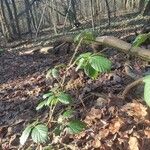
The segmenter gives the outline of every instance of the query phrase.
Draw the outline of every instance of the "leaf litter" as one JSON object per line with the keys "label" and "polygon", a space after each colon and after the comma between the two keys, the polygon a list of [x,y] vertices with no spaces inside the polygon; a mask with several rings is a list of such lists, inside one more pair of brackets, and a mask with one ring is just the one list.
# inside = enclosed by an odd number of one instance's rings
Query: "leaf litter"
{"label": "leaf litter", "polygon": [[[132,80],[124,71],[124,65],[125,61],[124,54],[114,52],[114,54],[110,59],[115,60],[111,73],[101,74],[97,80],[93,81],[85,76],[82,72],[75,72],[75,68],[72,68],[67,75],[67,81],[65,89],[73,96],[75,101],[73,106],[77,112],[76,117],[83,120],[87,125],[87,129],[79,134],[71,135],[64,132],[59,138],[59,140],[54,136],[53,146],[57,149],[61,148],[65,145],[67,145],[68,149],[82,150],[94,149],[109,150],[124,150],[128,149],[133,150],[145,150],[149,148],[150,140],[150,132],[149,109],[141,99],[130,99],[129,101],[125,101],[121,98],[119,96],[127,84],[129,84]],[[1,67],[0,88],[0,146],[1,149],[18,149],[19,145],[18,141],[22,131],[25,128],[26,124],[32,121],[38,116],[44,119],[48,112],[45,109],[37,113],[35,109],[44,92],[45,94],[49,89],[51,81],[47,81],[45,76],[48,69],[61,63],[67,63],[69,55],[63,56],[55,56],[51,54],[25,54],[19,55],[18,51],[5,51],[1,57],[2,69]],[[132,61],[136,69],[137,63],[137,59]],[[82,106],[80,99],[84,102],[85,108]],[[139,64],[143,64],[139,60]]]}

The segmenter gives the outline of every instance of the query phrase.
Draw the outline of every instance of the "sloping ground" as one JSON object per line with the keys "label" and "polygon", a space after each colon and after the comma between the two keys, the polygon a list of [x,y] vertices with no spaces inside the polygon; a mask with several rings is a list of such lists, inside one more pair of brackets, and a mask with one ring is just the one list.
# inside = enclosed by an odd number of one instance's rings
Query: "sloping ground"
{"label": "sloping ground", "polygon": [[[115,50],[109,49],[104,53],[113,61],[113,65],[111,73],[101,75],[96,81],[93,81],[84,76],[81,79],[78,74],[76,80],[72,80],[68,81],[67,89],[74,98],[75,99],[75,103],[74,107],[77,112],[77,117],[87,122],[87,129],[82,133],[78,135],[66,135],[65,132],[61,138],[60,136],[60,143],[53,144],[54,149],[62,149],[64,148],[74,150],[86,149],[119,150],[117,149],[124,150],[128,149],[135,150],[147,150],[150,143],[150,118],[149,113],[150,109],[146,106],[142,99],[136,99],[136,92],[131,90],[130,99],[127,101],[123,101],[119,96],[127,84],[131,82],[133,79],[126,75],[124,65],[126,59],[125,55]],[[46,80],[45,75],[47,70],[55,65],[62,63],[67,63],[71,55],[55,56],[51,53],[47,54],[38,53],[34,54],[30,53],[26,54],[25,52],[34,48],[36,44],[37,47],[42,45],[36,43],[28,43],[8,51],[6,51],[0,54],[0,149],[6,150],[19,149],[19,138],[27,123],[31,122],[38,116],[44,119],[47,115],[47,111],[37,112],[35,109],[39,100],[41,99],[42,94],[49,90],[49,84]],[[136,58],[132,58],[132,68],[140,68],[145,63]],[[80,104],[79,97],[81,94],[85,104],[85,108]],[[30,144],[29,144],[23,149],[27,149]],[[71,72],[70,76],[75,76]],[[118,30],[116,28],[116,34]],[[113,33],[114,31],[108,31]]]}

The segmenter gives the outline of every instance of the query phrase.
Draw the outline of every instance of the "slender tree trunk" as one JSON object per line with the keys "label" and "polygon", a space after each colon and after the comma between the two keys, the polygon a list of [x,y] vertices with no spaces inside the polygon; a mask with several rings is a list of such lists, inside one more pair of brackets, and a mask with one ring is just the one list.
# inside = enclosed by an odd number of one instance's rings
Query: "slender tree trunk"
{"label": "slender tree trunk", "polygon": [[14,11],[14,16],[17,30],[18,36],[20,39],[21,37],[21,36],[19,24],[19,20],[17,14],[17,10],[16,5],[14,0],[12,0],[12,3]]}
{"label": "slender tree trunk", "polygon": [[12,29],[13,37],[16,38],[17,32],[15,25],[12,11],[9,4],[7,0],[5,0],[6,7],[8,11],[8,15],[10,23],[11,29]]}
{"label": "slender tree trunk", "polygon": [[24,0],[25,7],[26,15],[27,24],[28,28],[28,33],[29,31],[31,38],[32,36],[32,34],[31,21],[29,9],[30,5],[29,0]]}
{"label": "slender tree trunk", "polygon": [[145,0],[140,0],[139,3],[139,12],[141,13],[144,8],[145,4]]}
{"label": "slender tree trunk", "polygon": [[94,1],[90,0],[90,4],[91,12],[92,26],[93,30],[95,30],[94,21],[93,6],[93,2]]}
{"label": "slender tree trunk", "polygon": [[12,41],[13,39],[11,31],[7,21],[5,12],[4,7],[4,3],[3,2],[5,1],[1,0],[0,1],[0,9],[1,7],[0,12],[1,22],[3,26],[3,34],[6,40],[8,41]]}
{"label": "slender tree trunk", "polygon": [[110,25],[111,19],[111,14],[109,5],[108,0],[105,0],[107,10],[108,20],[108,25]]}
{"label": "slender tree trunk", "polygon": [[149,0],[146,5],[144,10],[143,13],[144,16],[149,15],[150,15],[150,0]]}
{"label": "slender tree trunk", "polygon": [[114,17],[116,17],[116,12],[117,8],[116,4],[117,6],[116,0],[114,0],[113,9],[114,13]]}

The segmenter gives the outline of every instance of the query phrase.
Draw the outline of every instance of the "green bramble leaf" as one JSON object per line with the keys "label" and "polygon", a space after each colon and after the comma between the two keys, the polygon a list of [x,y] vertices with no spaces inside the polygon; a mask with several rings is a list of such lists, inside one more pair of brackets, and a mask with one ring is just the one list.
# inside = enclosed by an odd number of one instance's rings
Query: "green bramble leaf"
{"label": "green bramble leaf", "polygon": [[38,124],[35,126],[34,127],[32,130],[31,136],[33,141],[37,143],[42,143],[46,142],[46,141],[48,138],[48,130],[47,126],[46,126],[43,124]]}
{"label": "green bramble leaf", "polygon": [[20,138],[20,144],[23,145],[24,145],[28,138],[30,134],[33,127],[32,123],[31,125],[28,125],[23,132]]}
{"label": "green bramble leaf", "polygon": [[87,76],[93,78],[91,79],[96,79],[98,76],[99,72],[92,67],[91,66],[89,63],[84,67],[84,71]]}
{"label": "green bramble leaf", "polygon": [[148,83],[150,83],[150,75],[148,75],[144,77],[143,82]]}
{"label": "green bramble leaf", "polygon": [[103,73],[109,71],[111,68],[111,61],[104,57],[97,55],[95,55],[91,57],[89,61],[90,65],[97,71],[101,73]]}
{"label": "green bramble leaf", "polygon": [[54,93],[51,92],[47,93],[43,95],[43,99],[45,99],[53,95],[53,94]]}
{"label": "green bramble leaf", "polygon": [[86,124],[78,120],[73,120],[69,122],[68,127],[71,133],[76,134],[80,133],[81,132],[86,128]]}
{"label": "green bramble leaf", "polygon": [[66,110],[63,114],[62,116],[65,118],[69,118],[72,117],[72,116],[74,112],[73,110]]}
{"label": "green bramble leaf", "polygon": [[138,47],[142,45],[140,44],[143,44],[149,37],[150,39],[150,33],[146,33],[148,34],[142,34],[138,35],[134,41],[133,40],[132,46],[134,47]]}
{"label": "green bramble leaf", "polygon": [[54,68],[53,70],[52,68],[52,72],[50,73],[52,73],[52,77],[56,79],[57,79],[59,75],[59,71],[58,70]]}
{"label": "green bramble leaf", "polygon": [[81,58],[77,63],[76,71],[80,70],[78,69],[83,69],[86,64],[86,59],[85,58]]}
{"label": "green bramble leaf", "polygon": [[83,39],[82,43],[88,44],[94,41],[95,39],[95,37],[92,32],[86,31],[84,31],[82,32],[75,37],[74,40],[75,43],[79,43],[80,40]]}
{"label": "green bramble leaf", "polygon": [[57,97],[60,102],[64,104],[70,104],[72,101],[72,99],[70,95],[63,92],[62,92],[57,96],[59,97]]}
{"label": "green bramble leaf", "polygon": [[36,110],[40,110],[41,109],[45,106],[47,105],[47,100],[43,100],[45,101],[40,102],[36,108]]}
{"label": "green bramble leaf", "polygon": [[150,107],[150,82],[146,82],[148,83],[145,83],[144,90],[144,99],[147,105]]}
{"label": "green bramble leaf", "polygon": [[150,107],[150,75],[148,75],[144,77],[143,82],[145,83],[144,90],[144,99],[148,106]]}

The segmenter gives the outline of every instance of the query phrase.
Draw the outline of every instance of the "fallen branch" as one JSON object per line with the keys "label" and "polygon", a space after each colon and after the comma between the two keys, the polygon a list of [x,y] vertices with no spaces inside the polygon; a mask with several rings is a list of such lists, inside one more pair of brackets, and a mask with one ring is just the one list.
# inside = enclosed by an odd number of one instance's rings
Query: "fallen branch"
{"label": "fallen branch", "polygon": [[100,43],[102,45],[104,45],[118,49],[126,53],[130,52],[129,51],[130,49],[131,54],[136,55],[140,57],[145,60],[150,61],[150,50],[144,48],[136,47],[131,47],[131,44],[117,38],[112,36],[100,36],[102,37],[97,37],[96,40],[97,44]]}
{"label": "fallen branch", "polygon": [[136,80],[130,84],[126,86],[126,87],[122,94],[122,98],[125,99],[126,99],[126,98],[128,94],[130,90],[131,92],[131,89],[138,85],[143,84],[143,78],[138,78],[140,79]]}

